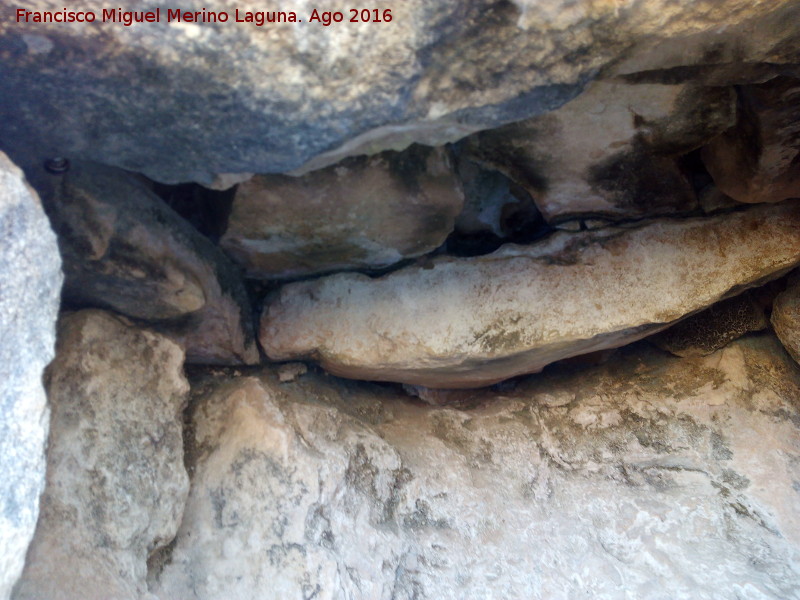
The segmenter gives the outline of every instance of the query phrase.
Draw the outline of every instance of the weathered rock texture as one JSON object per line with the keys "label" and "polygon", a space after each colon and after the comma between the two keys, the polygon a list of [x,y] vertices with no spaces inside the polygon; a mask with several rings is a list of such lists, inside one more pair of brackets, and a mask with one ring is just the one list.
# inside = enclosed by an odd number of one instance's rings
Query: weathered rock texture
{"label": "weathered rock texture", "polygon": [[711,142],[703,151],[703,159],[717,186],[725,193],[739,201],[748,203],[775,202],[800,197],[800,78],[778,77],[764,84],[739,87],[740,118],[737,125]]}
{"label": "weathered rock texture", "polygon": [[6,600],[16,579],[22,570],[26,550],[33,534],[39,510],[39,496],[44,486],[45,468],[45,449],[49,417],[41,378],[44,368],[54,355],[55,325],[62,279],[55,236],[50,228],[36,193],[26,184],[21,172],[0,152],[0,306],[0,403],[0,600]]}
{"label": "weathered rock texture", "polygon": [[659,221],[633,229],[611,228],[577,234],[560,233],[532,246],[507,245],[491,255],[465,259],[440,258],[424,265],[405,268],[378,279],[350,273],[284,286],[262,315],[260,341],[269,357],[284,360],[311,356],[334,374],[355,378],[402,382],[434,387],[478,387],[523,373],[536,372],[546,364],[562,358],[626,344],[663,329],[668,324],[746,288],[781,275],[800,262],[800,203],[783,203],[708,218]]}
{"label": "weathered rock texture", "polygon": [[[15,154],[33,146],[41,156],[65,156],[104,162],[143,173],[163,182],[211,182],[217,174],[284,172],[308,162],[317,169],[348,156],[407,147],[413,140],[435,146],[486,128],[540,114],[569,100],[598,72],[657,83],[699,79],[714,85],[760,81],[775,73],[797,73],[800,63],[797,24],[800,8],[795,0],[774,0],[770,2],[701,0],[679,3],[672,0],[646,0],[639,2],[536,0],[494,1],[411,0],[375,8],[392,10],[392,22],[350,23],[352,3],[333,0],[319,10],[342,10],[343,22],[328,27],[310,21],[312,6],[303,0],[289,0],[271,8],[297,12],[298,23],[267,23],[262,27],[234,22],[234,9],[229,2],[213,0],[202,5],[209,11],[229,11],[228,23],[168,22],[162,6],[162,22],[125,26],[121,23],[18,23],[11,17],[0,23],[0,98],[0,140]],[[95,2],[75,0],[69,10],[102,13]],[[265,11],[264,3],[244,0],[235,6],[241,11]],[[132,0],[123,7],[127,12],[155,8],[151,2]],[[24,9],[55,9],[48,1],[34,0]]]}
{"label": "weathered rock texture", "polygon": [[579,97],[557,110],[533,119],[477,134],[463,145],[468,154],[503,171],[527,189],[548,221],[559,221],[573,216],[598,215],[632,217],[688,211],[697,206],[697,198],[675,157],[697,148],[734,124],[736,100],[733,88],[708,88],[691,85],[630,84],[604,81],[594,83]]}
{"label": "weathered rock texture", "polygon": [[256,177],[238,186],[227,230],[221,241],[222,248],[246,269],[248,276],[263,278],[285,278],[347,269],[384,268],[405,258],[420,256],[435,249],[446,240],[463,205],[463,194],[446,151],[415,146],[402,153],[390,152],[377,156],[348,159],[335,166],[300,177],[277,175]]}
{"label": "weathered rock texture", "polygon": [[800,517],[796,511],[800,462],[800,405],[800,372],[771,335],[737,342],[708,358],[677,359],[640,344],[604,366],[583,370],[557,370],[525,381],[502,396],[486,392],[467,410],[433,408],[405,401],[387,389],[308,374],[293,383],[279,384],[273,370],[251,377],[203,382],[193,417],[193,486],[172,557],[154,590],[162,600],[235,598],[245,600],[265,597],[338,599],[594,598],[600,600],[690,598],[705,600],[742,597],[783,600],[800,594]]}
{"label": "weathered rock texture", "polygon": [[800,362],[800,273],[793,275],[786,290],[776,297],[771,318],[771,322],[776,333],[786,349],[799,364]]}
{"label": "weathered rock texture", "polygon": [[768,327],[769,322],[763,309],[749,293],[744,294],[722,301],[703,311],[679,322],[668,329],[649,338],[649,340],[664,350],[683,357],[707,355],[723,347],[733,340],[747,333],[761,330]]}
{"label": "weathered rock texture", "polygon": [[182,373],[183,353],[179,346],[163,337],[131,326],[117,317],[101,311],[89,310],[70,314],[60,321],[57,356],[48,371],[47,390],[53,415],[47,461],[47,485],[42,500],[41,514],[22,577],[15,588],[13,600],[139,600],[148,591],[145,584],[148,553],[172,540],[181,517],[188,490],[188,479],[183,463],[182,416],[188,385]]}
{"label": "weathered rock texture", "polygon": [[251,364],[259,361],[249,302],[238,270],[217,247],[193,228],[149,190],[145,182],[122,170],[93,163],[73,163],[70,170],[52,185],[52,195],[44,193],[45,207],[58,235],[66,274],[64,299],[77,305],[109,308],[129,316],[162,323],[185,347],[189,362],[233,364]]}

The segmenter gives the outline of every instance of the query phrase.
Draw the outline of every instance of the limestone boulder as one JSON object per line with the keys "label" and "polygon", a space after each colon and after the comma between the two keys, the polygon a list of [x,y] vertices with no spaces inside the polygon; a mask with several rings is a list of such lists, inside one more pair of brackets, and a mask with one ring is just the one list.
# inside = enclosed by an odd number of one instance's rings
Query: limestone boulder
{"label": "limestone boulder", "polygon": [[399,382],[435,388],[468,388],[491,384],[516,375],[535,372],[556,360],[630,343],[729,296],[783,274],[800,263],[800,202],[753,207],[739,212],[704,218],[661,220],[630,228],[609,228],[578,233],[560,232],[529,246],[506,245],[491,255],[468,258],[441,257],[376,279],[357,274],[343,274],[286,285],[263,309],[259,341],[269,357],[279,360],[313,358],[334,374],[352,378]]}
{"label": "limestone boulder", "polygon": [[703,151],[703,159],[718,188],[736,200],[748,203],[774,202],[800,197],[800,91],[800,78],[778,77],[760,85],[740,86],[739,91],[740,117],[736,125],[712,141]]}
{"label": "limestone boulder", "polygon": [[[303,0],[287,0],[278,6],[243,0],[234,7],[224,0],[209,0],[193,14],[173,18],[163,6],[156,22],[124,24],[158,7],[145,0],[133,0],[105,16],[95,1],[75,0],[67,9],[75,13],[93,11],[97,23],[35,22],[33,11],[62,11],[45,0],[33,0],[0,23],[0,98],[0,140],[13,158],[30,147],[42,157],[57,156],[102,162],[139,172],[163,183],[233,181],[241,173],[273,173],[324,167],[350,156],[404,148],[414,142],[437,146],[487,128],[535,116],[564,104],[599,72],[658,83],[701,78],[715,86],[759,81],[775,72],[797,73],[800,60],[796,23],[800,12],[796,0],[757,2],[750,0],[645,1],[622,4],[608,1],[520,0],[499,3],[494,0],[412,0],[363,8],[338,0],[316,7]],[[341,23],[325,19],[339,11]]]}
{"label": "limestone boulder", "polygon": [[157,197],[141,179],[123,170],[98,164],[78,162],[62,175],[40,175],[46,210],[58,235],[65,268],[64,300],[72,306],[109,308],[128,316],[159,323],[185,346],[188,362],[234,364],[251,364],[259,361],[249,303],[239,270],[212,242],[204,237]]}
{"label": "limestone boulder", "polygon": [[264,175],[255,177],[237,187],[227,229],[221,240],[221,247],[254,278],[282,278],[303,276],[341,270],[384,268],[404,259],[419,256],[440,247],[453,229],[455,219],[464,205],[461,185],[453,170],[450,157],[445,150],[415,146],[402,153],[390,152],[371,157],[350,158],[332,167],[297,177],[278,175]]}
{"label": "limestone boulder", "polygon": [[735,123],[736,96],[732,87],[700,87],[696,85],[630,84],[619,81],[600,81],[594,83],[582,94],[559,109],[535,118],[477,134],[464,142],[464,151],[473,158],[501,170],[527,190],[549,222],[558,222],[577,216],[608,216],[629,218],[689,211],[697,207],[697,197],[676,158],[697,148]]}
{"label": "limestone boulder", "polygon": [[61,263],[55,238],[36,193],[28,186],[22,173],[4,154],[0,153],[0,292],[0,420],[0,600],[6,600],[15,581],[22,571],[26,550],[33,535],[39,511],[39,496],[44,487],[45,469],[45,448],[48,431],[49,415],[41,379],[43,370],[54,356],[55,328],[62,280]]}
{"label": "limestone boulder", "polygon": [[152,552],[172,540],[181,517],[188,490],[188,479],[183,462],[182,414],[189,386],[182,372],[184,354],[180,347],[162,336],[134,327],[119,317],[101,311],[87,310],[64,316],[59,325],[57,357],[48,370],[47,391],[53,415],[47,459],[47,483],[42,500],[41,514],[23,573],[14,591],[13,600],[138,600],[146,596],[147,559]]}
{"label": "limestone boulder", "polygon": [[411,401],[386,387],[345,381],[310,373],[293,382],[280,384],[274,369],[243,378],[211,377],[197,381],[190,462],[194,472],[189,500],[171,557],[157,577],[152,590],[163,600],[257,599],[262,597],[339,599],[594,598],[599,600],[756,597],[766,600],[783,600],[798,595],[800,519],[796,509],[800,459],[799,409],[800,372],[772,335],[740,340],[711,356],[678,359],[641,344],[624,350],[603,367],[558,369],[520,382],[514,390],[478,394],[471,409],[435,408]]}
{"label": "limestone boulder", "polygon": [[790,280],[786,290],[779,294],[775,300],[771,317],[771,322],[775,332],[787,350],[796,361],[800,363],[800,274],[795,274]]}

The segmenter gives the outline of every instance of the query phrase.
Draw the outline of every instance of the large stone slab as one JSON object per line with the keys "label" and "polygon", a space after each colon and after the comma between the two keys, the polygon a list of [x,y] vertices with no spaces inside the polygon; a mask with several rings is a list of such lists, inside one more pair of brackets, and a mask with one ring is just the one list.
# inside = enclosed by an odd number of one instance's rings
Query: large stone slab
{"label": "large stone slab", "polygon": [[[140,172],[165,183],[192,181],[210,183],[218,174],[283,172],[303,166],[317,168],[335,163],[347,156],[404,148],[414,141],[436,146],[486,128],[540,114],[568,102],[599,71],[658,82],[702,78],[716,85],[752,82],[778,72],[795,72],[800,61],[796,23],[800,9],[796,0],[757,2],[750,0],[644,1],[631,3],[555,0],[465,0],[410,0],[359,7],[341,0],[314,7],[304,0],[287,0],[279,5],[243,0],[235,6],[221,0],[206,1],[199,22],[168,20],[167,6],[161,6],[160,23],[143,23],[99,22],[104,14],[94,1],[74,0],[68,11],[95,11],[98,23],[16,22],[17,10],[63,10],[41,0],[14,8],[0,25],[0,140],[13,157],[30,147],[42,158],[56,155],[102,162]],[[268,18],[277,11],[296,12],[298,23],[237,23],[235,9]],[[328,25],[311,21],[313,9],[342,12],[342,22]],[[382,22],[351,23],[353,8],[377,9]],[[131,0],[122,11],[154,10],[157,6],[148,0]],[[228,22],[209,22],[212,13],[225,12]],[[391,23],[382,13],[391,10]]]}
{"label": "large stone slab", "polygon": [[182,372],[184,354],[180,347],[162,336],[136,328],[120,318],[101,311],[89,310],[70,314],[60,321],[57,356],[48,371],[47,388],[53,415],[47,459],[47,484],[42,500],[41,515],[22,576],[15,589],[13,600],[138,600],[146,595],[147,558],[153,550],[168,543],[176,533],[188,491],[188,479],[183,463],[182,412],[189,388]]}
{"label": "large stone slab", "polygon": [[309,374],[280,385],[275,369],[239,379],[206,379],[197,383],[197,404],[192,414],[192,490],[172,555],[152,590],[163,600],[261,599],[266,595],[280,598],[461,600],[478,598],[642,600],[677,598],[786,600],[800,594],[800,518],[797,508],[800,450],[799,410],[800,372],[772,335],[739,341],[707,358],[678,359],[641,344],[627,349],[606,365],[589,369],[564,368],[526,380],[501,394],[486,392],[476,395],[470,409],[434,408],[411,401],[386,388]]}
{"label": "large stone slab", "polygon": [[538,117],[474,135],[464,142],[464,151],[475,159],[500,169],[529,192],[548,221],[555,222],[577,216],[599,216],[629,218],[690,211],[697,206],[697,199],[676,158],[697,148],[735,123],[736,96],[732,87],[702,87],[695,85],[630,84],[619,81],[600,81],[594,83],[581,95],[559,109]]}
{"label": "large stone slab", "polygon": [[6,600],[16,579],[22,571],[26,550],[33,534],[39,510],[39,496],[44,486],[45,468],[45,450],[49,417],[41,379],[44,368],[54,355],[55,329],[62,279],[56,238],[50,227],[37,195],[26,183],[22,173],[4,154],[0,153],[0,294],[0,402],[0,600]]}
{"label": "large stone slab", "polygon": [[129,316],[159,323],[184,345],[189,363],[253,364],[259,361],[250,306],[239,269],[209,240],[203,236],[156,196],[141,179],[123,170],[98,164],[77,162],[64,175],[38,175],[42,183],[45,207],[58,235],[65,270],[64,299],[73,305],[109,308]]}
{"label": "large stone slab", "polygon": [[401,153],[389,152],[375,156],[348,159],[334,166],[299,177],[280,175],[257,176],[238,186],[225,233],[220,242],[223,249],[254,278],[287,278],[350,269],[383,268],[407,258],[417,257],[438,248],[453,230],[454,222],[464,203],[460,182],[455,175],[448,152],[442,148],[434,149],[415,146]]}
{"label": "large stone slab", "polygon": [[609,228],[577,234],[559,233],[531,246],[508,245],[488,256],[460,259],[444,257],[375,279],[356,274],[343,274],[284,286],[262,313],[260,344],[272,359],[313,358],[334,374],[354,378],[402,382],[437,388],[483,386],[523,373],[531,373],[556,360],[629,343],[739,291],[785,273],[800,262],[800,202],[755,207],[716,217],[659,221],[633,228]]}
{"label": "large stone slab", "polygon": [[738,123],[703,149],[703,160],[717,187],[726,194],[739,201],[749,203],[776,202],[800,196],[800,78],[778,77],[761,85],[741,86],[738,90],[740,107]]}
{"label": "large stone slab", "polygon": [[771,322],[775,332],[787,350],[796,361],[800,364],[800,273],[796,273],[791,278],[786,290],[779,294],[775,300],[771,317]]}

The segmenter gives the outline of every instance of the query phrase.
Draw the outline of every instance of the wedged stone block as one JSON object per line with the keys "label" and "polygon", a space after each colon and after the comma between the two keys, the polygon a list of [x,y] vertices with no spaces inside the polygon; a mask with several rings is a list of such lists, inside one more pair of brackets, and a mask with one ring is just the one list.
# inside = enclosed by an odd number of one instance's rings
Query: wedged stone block
{"label": "wedged stone block", "polygon": [[464,201],[460,183],[454,173],[448,152],[442,148],[413,147],[402,153],[388,152],[376,156],[348,159],[334,166],[299,177],[280,175],[263,175],[254,177],[237,188],[227,229],[220,242],[222,248],[254,278],[287,278],[343,270],[384,268],[404,259],[420,256],[439,247],[451,232]]}
{"label": "wedged stone block", "polygon": [[576,234],[561,232],[530,246],[507,245],[490,255],[460,259],[443,257],[375,279],[356,274],[343,274],[284,286],[263,311],[259,339],[268,356],[278,360],[313,358],[334,374],[353,378],[401,382],[437,388],[480,387],[520,374],[535,372],[558,359],[623,345],[659,331],[675,321],[745,289],[781,275],[800,263],[800,203],[790,202],[705,218],[662,220],[631,228],[608,228]]}

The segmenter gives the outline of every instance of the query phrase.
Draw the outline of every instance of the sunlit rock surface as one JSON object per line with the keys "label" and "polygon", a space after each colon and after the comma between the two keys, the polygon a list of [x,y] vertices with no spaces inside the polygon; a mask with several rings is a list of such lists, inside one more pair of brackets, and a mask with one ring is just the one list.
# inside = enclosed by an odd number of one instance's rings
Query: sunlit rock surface
{"label": "sunlit rock surface", "polygon": [[45,468],[45,447],[47,439],[49,415],[41,379],[44,368],[54,355],[55,327],[62,281],[61,263],[55,238],[36,194],[27,184],[21,172],[4,154],[0,153],[0,294],[0,600],[8,598],[12,586],[22,570],[26,550],[32,537],[39,510],[39,496],[44,486]]}
{"label": "sunlit rock surface", "polygon": [[52,412],[51,429],[47,458],[47,484],[42,500],[41,514],[23,574],[14,591],[13,600],[137,600],[146,596],[147,555],[172,539],[179,523],[188,490],[188,478],[184,468],[181,414],[189,388],[182,372],[184,354],[179,346],[163,337],[137,328],[109,313],[91,310],[69,314],[60,321],[57,356],[48,370],[47,389]]}
{"label": "sunlit rock surface", "polygon": [[626,349],[604,366],[580,369],[557,368],[522,381],[515,389],[478,394],[468,406],[445,408],[424,406],[389,388],[309,374],[282,385],[274,369],[234,379],[224,375],[202,379],[195,385],[190,456],[192,489],[175,548],[152,590],[163,600],[236,598],[246,600],[265,597],[339,599],[594,598],[603,600],[684,598],[715,599],[743,597],[783,600],[800,594],[800,516],[796,510],[800,477],[800,371],[772,336],[743,339],[708,357],[678,359],[642,343]]}

